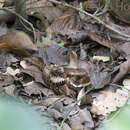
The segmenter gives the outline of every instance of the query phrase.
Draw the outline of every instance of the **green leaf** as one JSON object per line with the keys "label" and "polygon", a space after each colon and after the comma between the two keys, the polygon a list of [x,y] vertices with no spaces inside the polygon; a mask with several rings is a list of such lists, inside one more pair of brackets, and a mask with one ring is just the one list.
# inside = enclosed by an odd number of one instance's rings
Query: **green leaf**
{"label": "green leaf", "polygon": [[62,42],[58,44],[61,48],[62,47],[64,46],[64,42]]}
{"label": "green leaf", "polygon": [[130,104],[127,105],[123,107],[124,108],[118,109],[120,110],[116,112],[110,116],[109,115],[109,119],[106,119],[104,122],[104,124],[103,122],[98,130],[130,130]]}

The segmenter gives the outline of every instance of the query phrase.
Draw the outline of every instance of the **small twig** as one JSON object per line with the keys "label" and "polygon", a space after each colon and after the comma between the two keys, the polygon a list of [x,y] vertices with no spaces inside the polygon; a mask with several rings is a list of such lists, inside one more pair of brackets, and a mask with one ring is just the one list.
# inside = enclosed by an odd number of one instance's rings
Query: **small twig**
{"label": "small twig", "polygon": [[[78,103],[79,102],[85,97],[87,93],[89,93],[92,89],[93,91],[93,87],[91,88],[89,88],[81,98],[75,102],[71,109],[70,109],[61,123],[60,128],[60,130],[62,130],[64,123],[69,116],[70,113],[75,107]],[[90,84],[89,83],[89,85],[90,85]]]}
{"label": "small twig", "polygon": [[94,19],[100,24],[104,26],[110,30],[116,33],[121,36],[125,37],[127,41],[130,41],[130,35],[125,34],[120,32],[120,31],[117,30],[112,28],[111,26],[106,24],[106,23],[101,20],[99,19],[101,18],[96,17],[96,16],[85,11],[80,8],[75,7],[69,4],[60,2],[56,0],[47,0],[56,4],[62,5],[67,7],[72,8],[88,16],[89,16]]}
{"label": "small twig", "polygon": [[34,41],[36,41],[36,38],[35,29],[32,24],[20,15],[13,11],[7,8],[0,8],[0,10],[2,10],[10,12],[18,17],[24,22],[26,23],[32,28],[34,36]]}
{"label": "small twig", "polygon": [[98,16],[105,14],[108,10],[109,9],[111,0],[107,0],[103,9],[103,11],[95,15]]}
{"label": "small twig", "polygon": [[108,84],[114,87],[116,87],[123,88],[124,86],[112,83]]}

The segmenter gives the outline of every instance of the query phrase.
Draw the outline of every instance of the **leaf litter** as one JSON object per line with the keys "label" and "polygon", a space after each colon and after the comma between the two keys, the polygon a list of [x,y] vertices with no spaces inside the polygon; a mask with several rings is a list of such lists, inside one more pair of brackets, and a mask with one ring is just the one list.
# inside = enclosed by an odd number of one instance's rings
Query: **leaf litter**
{"label": "leaf litter", "polygon": [[[111,10],[110,10],[100,18],[106,24],[104,26],[97,21],[96,16],[101,11],[101,7],[97,4],[100,0],[96,2],[88,0],[89,1],[79,3],[75,0],[70,1],[64,0],[61,2],[50,0],[43,0],[37,1],[29,0],[27,3],[27,15],[34,19],[29,20],[32,24],[37,23],[33,26],[36,28],[37,37],[37,41],[40,45],[36,44],[31,34],[24,30],[18,31],[19,30],[10,31],[9,24],[4,19],[0,20],[0,92],[13,97],[15,96],[20,97],[25,100],[28,104],[32,104],[40,113],[48,118],[53,126],[53,129],[72,130],[87,130],[96,129],[105,118],[125,105],[129,98],[129,83],[130,65],[129,60],[130,51],[129,38],[124,36],[129,35],[129,27],[127,19],[125,16],[115,16],[117,12],[112,13],[111,17]],[[87,15],[83,14],[83,11],[89,12],[92,15]],[[0,4],[1,8],[4,8],[4,2]],[[116,21],[118,19],[122,24]],[[126,18],[125,21],[121,18]],[[109,28],[111,24],[112,29]],[[5,3],[10,6],[12,5]],[[122,35],[122,33],[126,35]]]}

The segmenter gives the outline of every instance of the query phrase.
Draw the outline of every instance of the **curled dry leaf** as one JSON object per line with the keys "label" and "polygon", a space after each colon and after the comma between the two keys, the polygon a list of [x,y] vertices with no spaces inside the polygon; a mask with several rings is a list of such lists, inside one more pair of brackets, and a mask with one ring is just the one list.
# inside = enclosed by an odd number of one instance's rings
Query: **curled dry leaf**
{"label": "curled dry leaf", "polygon": [[13,77],[8,75],[0,74],[0,87],[3,87],[13,84],[14,80],[14,78]]}
{"label": "curled dry leaf", "polygon": [[39,57],[41,57],[42,61],[43,59],[44,64],[48,65],[53,64],[59,65],[63,65],[67,64],[67,58],[66,54],[68,53],[68,49],[64,47],[61,47],[56,44],[52,44],[51,46],[46,46],[42,48],[39,48],[38,53]]}
{"label": "curled dry leaf", "polygon": [[28,10],[30,15],[31,12],[31,15],[35,16],[36,18],[37,16],[38,15],[42,17],[46,17],[50,24],[52,22],[57,18],[59,17],[63,14],[62,9],[61,11],[58,7],[50,6],[44,6],[40,5],[41,6],[37,6],[42,8],[33,8],[32,10],[32,7],[30,11],[30,9]]}
{"label": "curled dry leaf", "polygon": [[58,34],[60,34],[64,36],[66,35],[69,36],[73,34],[77,34],[75,33],[79,30],[77,29],[80,29],[82,25],[80,21],[79,17],[76,11],[75,10],[71,10],[68,15],[68,12],[62,16],[56,19],[51,25],[50,30],[52,34],[53,38],[54,37]]}
{"label": "curled dry leaf", "polygon": [[19,73],[20,73],[20,69],[14,69],[16,70],[12,69],[14,68],[8,67],[7,66],[6,73],[11,75],[14,76]]}
{"label": "curled dry leaf", "polygon": [[93,56],[93,60],[96,61],[101,61],[106,62],[110,61],[110,57],[106,56]]}
{"label": "curled dry leaf", "polygon": [[35,83],[36,82],[40,83],[44,85],[45,84],[43,79],[41,70],[36,66],[34,65],[25,65],[28,67],[24,69],[20,69],[20,73],[24,73],[29,75],[35,79]]}
{"label": "curled dry leaf", "polygon": [[69,119],[70,121],[70,123],[72,130],[85,130],[92,129],[94,127],[94,123],[91,116],[90,112],[86,109],[80,109],[82,110],[78,110],[80,111]]}
{"label": "curled dry leaf", "polygon": [[129,90],[130,92],[130,79],[124,79],[123,84],[125,89]]}
{"label": "curled dry leaf", "polygon": [[81,100],[76,104],[80,106],[81,104],[82,106],[82,100],[79,99],[83,98],[81,97],[84,96],[85,92],[85,88],[82,88],[78,94],[77,98],[77,102],[79,100]]}
{"label": "curled dry leaf", "polygon": [[23,32],[13,32],[3,35],[0,36],[0,49],[5,49],[3,50],[11,51],[16,53],[20,53],[24,55],[29,55],[29,52],[25,51],[28,50],[37,51],[37,48],[33,43],[27,34]]}
{"label": "curled dry leaf", "polygon": [[95,64],[90,63],[89,65],[90,65],[89,75],[91,82],[91,83],[95,89],[98,89],[102,88],[106,85],[110,83],[111,75],[110,76],[108,72],[104,72],[100,70],[100,67],[95,65]]}
{"label": "curled dry leaf", "polygon": [[125,53],[126,54],[126,58],[129,59],[130,57],[130,42],[127,42],[125,43],[121,45],[120,45],[119,49]]}
{"label": "curled dry leaf", "polygon": [[118,74],[117,74],[113,80],[114,83],[119,81],[120,80],[127,74],[130,72],[130,59],[128,59],[128,60],[120,65],[120,69]]}
{"label": "curled dry leaf", "polygon": [[4,4],[5,0],[0,0],[0,8],[2,8]]}
{"label": "curled dry leaf", "polygon": [[6,34],[8,31],[8,30],[7,26],[5,22],[1,22],[0,20],[0,35]]}
{"label": "curled dry leaf", "polygon": [[15,55],[5,52],[6,51],[1,51],[0,54],[0,68],[6,68],[6,67],[11,65],[12,62],[15,62],[19,60],[15,59],[17,58],[13,56]]}
{"label": "curled dry leaf", "polygon": [[[41,13],[42,12],[42,8],[37,8],[40,7],[44,7],[53,5],[49,2],[47,1],[49,0],[29,0],[28,2],[27,0],[27,5],[28,13],[31,14],[35,13],[36,12],[40,12]],[[35,4],[34,5],[34,3],[35,3]]]}
{"label": "curled dry leaf", "polygon": [[117,89],[117,91],[116,92],[106,91],[101,91],[103,92],[99,94],[94,100],[92,104],[91,112],[97,115],[103,115],[105,116],[111,113],[112,112],[117,110],[117,108],[119,108],[123,106],[126,102],[128,98],[129,97],[127,92],[123,91],[124,90]]}
{"label": "curled dry leaf", "polygon": [[130,1],[128,0],[124,0],[122,1],[118,0],[114,1],[116,0],[111,0],[110,5],[110,11],[115,17],[124,22],[130,24],[130,9],[128,5],[130,5]]}

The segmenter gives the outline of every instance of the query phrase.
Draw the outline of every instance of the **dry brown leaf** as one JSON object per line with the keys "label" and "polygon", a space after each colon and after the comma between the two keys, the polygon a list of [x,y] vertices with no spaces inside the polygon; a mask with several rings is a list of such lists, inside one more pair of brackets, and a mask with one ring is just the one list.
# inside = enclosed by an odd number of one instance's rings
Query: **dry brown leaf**
{"label": "dry brown leaf", "polygon": [[12,61],[13,62],[19,61],[14,57],[15,56],[11,54],[3,51],[1,51],[0,54],[0,68],[6,68],[6,67],[11,65]]}
{"label": "dry brown leaf", "polygon": [[80,109],[79,112],[70,118],[70,123],[72,130],[88,130],[93,128],[94,127],[94,123],[92,119],[91,115],[89,111],[86,110],[88,109]]}
{"label": "dry brown leaf", "polygon": [[127,60],[129,57],[130,59],[130,42],[126,42],[128,43],[125,43],[121,45],[120,46],[121,51],[125,52]]}
{"label": "dry brown leaf", "polygon": [[120,65],[120,71],[119,72],[113,80],[113,83],[117,82],[123,78],[126,74],[128,74],[129,71],[130,73],[130,59],[128,59],[128,60]]}
{"label": "dry brown leaf", "polygon": [[58,34],[60,34],[64,36],[66,35],[68,36],[73,34],[77,34],[76,33],[78,30],[82,25],[81,23],[78,15],[77,12],[74,11],[76,10],[72,11],[69,13],[68,12],[62,16],[56,19],[51,25],[50,30],[52,34],[53,37],[54,35],[54,37]]}
{"label": "dry brown leaf", "polygon": [[100,67],[95,65],[95,64],[90,63],[89,66],[90,64],[89,68],[90,66],[89,74],[89,78],[90,76],[91,83],[95,89],[99,89],[104,87],[105,85],[109,84],[111,76],[111,74],[110,76],[108,72],[104,72],[100,70]]}
{"label": "dry brown leaf", "polygon": [[86,25],[86,28],[87,29],[85,29],[88,34],[89,37],[93,40],[106,47],[110,48],[114,50],[116,49],[116,45],[113,41],[109,40],[107,36],[105,38],[105,32],[103,37],[102,34],[99,33],[97,29],[98,28],[88,28],[87,26],[89,25]]}
{"label": "dry brown leaf", "polygon": [[42,47],[44,48],[39,48],[38,53],[39,57],[41,57],[42,61],[43,59],[44,64],[48,65],[53,64],[59,65],[63,65],[67,64],[67,58],[66,53],[68,53],[68,49],[64,47],[61,47],[55,44],[54,45],[48,46]]}
{"label": "dry brown leaf", "polygon": [[29,55],[29,52],[25,51],[28,50],[37,51],[37,47],[35,46],[27,34],[23,32],[14,32],[10,33],[3,35],[0,36],[0,49],[4,49],[5,50],[14,52],[18,53],[22,53],[24,55]]}
{"label": "dry brown leaf", "polygon": [[29,75],[35,79],[35,83],[36,82],[40,83],[44,85],[45,84],[42,76],[42,72],[38,69],[40,68],[36,68],[38,67],[31,65],[33,66],[27,66],[29,67],[25,69],[21,69],[20,72],[20,73],[24,73]]}
{"label": "dry brown leaf", "polygon": [[89,0],[84,2],[83,1],[82,7],[83,5],[83,9],[88,11],[91,12],[89,11],[95,12],[97,10],[98,6],[98,1],[94,0]]}
{"label": "dry brown leaf", "polygon": [[[42,8],[37,8],[39,7],[43,7],[50,6],[53,4],[51,3],[46,0],[29,0],[27,1],[27,5],[28,13],[31,14],[32,14],[36,12],[40,12],[41,13],[42,12]],[[34,5],[34,3],[35,3],[35,4]]]}
{"label": "dry brown leaf", "polygon": [[13,77],[8,75],[0,74],[0,87],[5,87],[9,85],[13,84],[14,80],[14,78]]}
{"label": "dry brown leaf", "polygon": [[121,1],[122,0],[116,0],[116,3],[115,0],[111,0],[110,7],[110,11],[113,15],[114,16],[120,20],[126,23],[130,24],[130,7],[129,9],[130,1],[129,0],[125,0]]}
{"label": "dry brown leaf", "polygon": [[[58,7],[50,6],[40,6],[42,5],[38,6],[42,8],[32,8],[31,11],[32,12],[34,13],[31,13],[31,15],[36,16],[36,14],[38,14],[42,17],[46,17],[49,22],[50,23],[55,20],[55,19],[59,17],[63,14],[62,9],[61,11]],[[30,13],[30,10],[29,11]]]}

